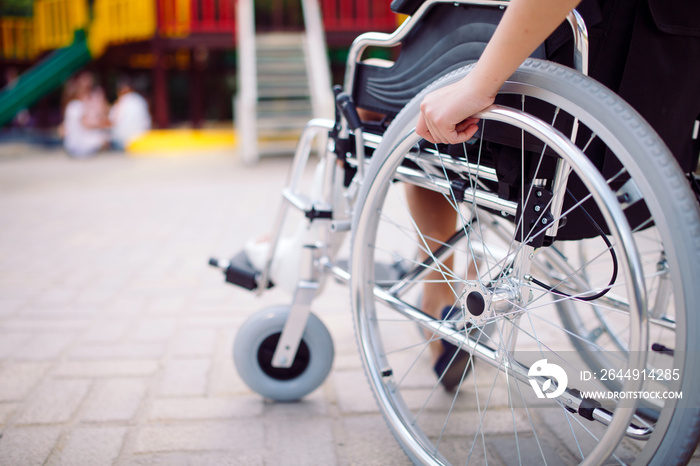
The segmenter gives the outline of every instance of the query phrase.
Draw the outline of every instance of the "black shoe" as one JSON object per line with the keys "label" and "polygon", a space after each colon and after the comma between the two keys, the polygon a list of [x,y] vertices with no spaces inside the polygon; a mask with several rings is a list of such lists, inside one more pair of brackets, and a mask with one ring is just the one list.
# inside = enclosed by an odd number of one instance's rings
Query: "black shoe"
{"label": "black shoe", "polygon": [[[449,391],[454,390],[464,380],[471,369],[473,362],[470,362],[470,353],[464,350],[460,350],[459,348],[445,340],[441,340],[443,351],[434,366],[434,370],[444,388]],[[448,319],[452,313],[456,311],[453,307],[449,306],[444,308],[442,314],[443,320]]]}

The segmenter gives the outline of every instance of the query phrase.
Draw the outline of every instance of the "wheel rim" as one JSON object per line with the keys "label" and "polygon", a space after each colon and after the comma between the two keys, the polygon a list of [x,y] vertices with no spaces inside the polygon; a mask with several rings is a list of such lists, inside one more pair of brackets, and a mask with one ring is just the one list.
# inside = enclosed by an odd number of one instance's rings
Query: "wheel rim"
{"label": "wheel rim", "polygon": [[261,344],[258,353],[258,362],[262,371],[273,379],[283,381],[291,380],[304,373],[309,364],[310,358],[309,348],[303,340],[300,343],[292,365],[288,368],[281,368],[272,366],[272,361],[281,333],[275,333],[266,338]]}

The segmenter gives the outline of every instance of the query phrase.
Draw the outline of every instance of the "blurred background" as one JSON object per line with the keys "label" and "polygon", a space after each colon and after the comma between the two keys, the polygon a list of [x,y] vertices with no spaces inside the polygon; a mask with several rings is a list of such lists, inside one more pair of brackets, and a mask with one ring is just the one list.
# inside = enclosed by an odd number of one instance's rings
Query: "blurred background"
{"label": "blurred background", "polygon": [[[119,76],[128,76],[133,88],[147,101],[153,129],[230,130],[237,119],[235,99],[247,85],[256,92],[256,108],[247,111],[254,114],[258,128],[276,133],[298,129],[314,113],[312,76],[327,73],[331,83],[341,83],[348,47],[357,35],[366,31],[394,31],[400,19],[389,8],[390,2],[327,0],[266,0],[239,2],[235,0],[0,0],[0,141],[21,138],[47,144],[60,142],[61,128],[67,103],[66,86],[76,76],[87,71],[95,85],[101,89],[109,105],[117,100]],[[254,83],[241,84],[241,68],[254,65]],[[255,65],[241,64],[246,47],[255,54]],[[309,51],[309,42],[323,54],[320,67],[309,64],[309,54],[319,62],[318,52]],[[271,152],[289,150],[288,146],[270,148]],[[164,142],[162,133],[151,142]]]}

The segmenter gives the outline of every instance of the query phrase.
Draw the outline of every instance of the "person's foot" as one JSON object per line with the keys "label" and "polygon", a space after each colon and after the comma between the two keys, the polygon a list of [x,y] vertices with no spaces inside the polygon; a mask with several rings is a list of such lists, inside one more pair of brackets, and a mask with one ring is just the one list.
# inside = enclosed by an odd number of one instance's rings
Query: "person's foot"
{"label": "person's foot", "polygon": [[[438,357],[434,365],[434,370],[440,382],[446,390],[451,391],[461,384],[471,369],[473,362],[468,352],[444,340],[440,340],[442,347],[442,351]],[[442,315],[443,320],[450,318],[452,313],[457,311],[451,306],[443,308]]]}

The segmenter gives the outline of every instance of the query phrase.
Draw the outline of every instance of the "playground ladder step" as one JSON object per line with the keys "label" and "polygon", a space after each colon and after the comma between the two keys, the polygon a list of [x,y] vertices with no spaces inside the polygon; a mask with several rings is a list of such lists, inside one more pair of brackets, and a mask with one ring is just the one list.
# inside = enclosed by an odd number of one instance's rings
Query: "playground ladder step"
{"label": "playground ladder step", "polygon": [[260,88],[271,88],[275,87],[290,88],[301,88],[308,87],[308,83],[305,76],[292,76],[288,79],[284,79],[283,77],[279,76],[267,76],[263,76],[259,81]]}
{"label": "playground ladder step", "polygon": [[256,43],[260,46],[272,48],[284,48],[297,49],[302,48],[305,41],[304,34],[296,32],[272,32],[268,33],[261,33],[256,35]]}
{"label": "playground ladder step", "polygon": [[292,152],[301,130],[313,115],[306,58],[304,33],[269,33],[256,35],[256,62],[257,84],[257,127],[259,132],[260,148],[261,153],[273,153]]}
{"label": "playground ladder step", "polygon": [[285,115],[284,117],[274,116],[258,117],[258,128],[261,134],[266,133],[270,133],[274,135],[277,132],[285,132],[295,130],[301,130],[308,121],[308,117],[301,115],[294,116],[292,115]]}
{"label": "playground ladder step", "polygon": [[304,16],[305,32],[295,33],[274,33],[256,34],[254,24],[254,12],[249,2],[239,2],[237,25],[240,36],[237,47],[240,67],[240,84],[236,99],[235,118],[240,141],[241,154],[246,162],[253,163],[262,155],[293,153],[302,130],[313,116],[332,114],[333,103],[320,12],[311,8],[309,14]]}
{"label": "playground ladder step", "polygon": [[298,71],[287,73],[280,72],[279,70],[275,70],[268,72],[264,70],[258,70],[258,73],[260,73],[259,84],[270,85],[291,84],[296,85],[307,84],[307,76],[305,72]]}
{"label": "playground ladder step", "polygon": [[278,76],[301,75],[305,75],[306,71],[305,65],[303,61],[301,63],[291,62],[285,62],[278,60],[271,60],[267,62],[258,62],[257,67],[257,71],[266,75]]}
{"label": "playground ladder step", "polygon": [[300,115],[309,116],[312,111],[312,107],[311,103],[308,99],[292,100],[291,99],[279,100],[273,99],[275,100],[262,100],[258,102],[258,116],[277,116],[281,114]]}
{"label": "playground ladder step", "polygon": [[275,156],[293,154],[296,148],[297,137],[290,137],[289,139],[281,140],[268,140],[261,138],[258,143],[258,152],[260,156]]}
{"label": "playground ladder step", "polygon": [[262,87],[258,89],[259,100],[275,100],[298,99],[309,98],[309,90],[307,89],[288,86],[283,87],[279,86]]}

